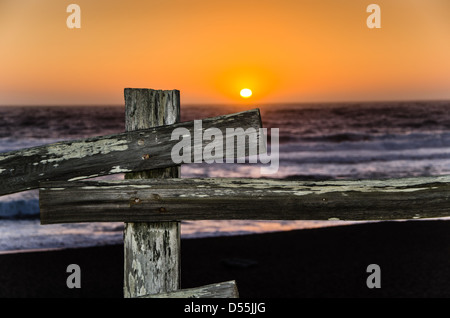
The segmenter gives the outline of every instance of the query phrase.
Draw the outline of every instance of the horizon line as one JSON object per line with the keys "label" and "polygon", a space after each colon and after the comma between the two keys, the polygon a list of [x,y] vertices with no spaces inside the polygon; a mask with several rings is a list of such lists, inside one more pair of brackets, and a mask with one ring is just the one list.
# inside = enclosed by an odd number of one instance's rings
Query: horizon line
{"label": "horizon line", "polygon": [[[250,102],[246,103],[238,102],[232,102],[228,103],[224,102],[193,102],[181,103],[182,106],[241,106],[252,106],[262,105],[266,106],[287,105],[293,105],[330,104],[350,104],[373,103],[391,103],[398,102],[396,103],[421,102],[450,102],[450,99],[397,99],[364,100],[345,100],[333,101],[329,100],[317,101],[304,101],[274,102]],[[37,104],[0,104],[0,107],[106,107],[118,107],[125,106],[125,104],[92,103],[66,103],[59,104],[51,103],[47,104],[39,103]]]}

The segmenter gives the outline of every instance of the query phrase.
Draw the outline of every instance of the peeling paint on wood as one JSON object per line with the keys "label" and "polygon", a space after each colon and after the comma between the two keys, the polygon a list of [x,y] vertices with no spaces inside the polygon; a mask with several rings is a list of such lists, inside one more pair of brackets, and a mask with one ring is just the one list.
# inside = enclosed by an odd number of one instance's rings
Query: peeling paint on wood
{"label": "peeling paint on wood", "polygon": [[50,158],[39,161],[42,163],[58,162],[73,159],[78,159],[99,154],[106,154],[118,151],[126,151],[128,148],[128,140],[123,140],[111,138],[112,139],[100,139],[93,142],[79,141],[75,141],[71,143],[56,143],[47,149],[47,154]]}
{"label": "peeling paint on wood", "polygon": [[[88,181],[75,183],[44,183],[40,193],[41,203],[41,222],[48,223],[107,221],[127,221],[144,222],[182,220],[221,220],[244,219],[267,220],[327,220],[331,219],[350,220],[384,220],[446,217],[450,216],[450,176],[409,178],[378,180],[338,181],[292,181],[265,179],[251,179],[235,178],[140,180],[108,181]],[[117,208],[128,204],[127,193],[132,193],[143,201],[139,205],[122,209]],[[54,192],[47,190],[53,187],[66,189]],[[85,186],[90,186],[90,191],[82,191]],[[136,186],[147,186],[138,190]]]}
{"label": "peeling paint on wood", "polygon": [[67,181],[74,181],[81,180],[85,179],[92,178],[99,176],[98,174],[92,174],[94,175],[85,176],[81,176],[72,178]]}

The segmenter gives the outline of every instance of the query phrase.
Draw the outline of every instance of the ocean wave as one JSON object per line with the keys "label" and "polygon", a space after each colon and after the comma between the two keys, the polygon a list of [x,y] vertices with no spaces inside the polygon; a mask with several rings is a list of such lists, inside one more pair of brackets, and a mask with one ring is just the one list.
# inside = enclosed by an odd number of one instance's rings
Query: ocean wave
{"label": "ocean wave", "polygon": [[279,156],[280,164],[294,163],[299,165],[307,163],[324,164],[355,164],[373,162],[383,162],[403,160],[406,161],[433,160],[448,160],[450,164],[450,148],[426,148],[422,149],[392,150],[382,152],[377,149],[365,150],[358,150],[354,151],[348,150],[338,150],[326,152],[281,152]]}
{"label": "ocean wave", "polygon": [[0,219],[33,219],[39,217],[39,199],[18,199],[20,200],[4,201],[0,202]]}
{"label": "ocean wave", "polygon": [[375,134],[371,135],[351,133],[304,137],[300,136],[292,136],[284,140],[287,142],[280,142],[280,151],[284,152],[301,151],[299,150],[310,151],[323,151],[346,150],[358,150],[377,149],[378,151],[391,150],[399,150],[423,148],[450,148],[450,132],[443,132],[441,133],[432,133],[386,134]]}

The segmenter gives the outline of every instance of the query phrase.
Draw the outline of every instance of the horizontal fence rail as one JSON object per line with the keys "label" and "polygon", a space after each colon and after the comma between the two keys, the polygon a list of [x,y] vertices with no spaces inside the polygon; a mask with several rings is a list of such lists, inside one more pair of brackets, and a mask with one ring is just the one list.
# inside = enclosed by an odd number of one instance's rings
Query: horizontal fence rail
{"label": "horizontal fence rail", "polygon": [[234,219],[275,220],[382,220],[445,217],[450,216],[450,176],[439,176],[380,180],[334,181],[291,181],[268,179],[246,179],[236,178],[140,180],[106,181],[52,182],[42,183],[40,189],[41,224],[80,222],[103,222],[108,221],[141,222],[195,220],[230,220]]}
{"label": "horizontal fence rail", "polygon": [[[194,121],[171,125],[164,126],[118,134],[56,143],[0,154],[0,195],[8,194],[22,191],[37,188],[40,181],[51,180],[59,180],[72,181],[112,174],[128,172],[136,172],[165,167],[176,166],[171,157],[171,150],[180,140],[171,140],[172,132],[177,128],[183,129],[193,137],[196,132]],[[225,149],[228,141],[226,131],[227,129],[238,128],[232,138],[238,139],[242,137],[256,138],[259,146],[261,122],[260,113],[258,109],[206,119],[202,120],[202,132],[209,128],[217,128],[223,135],[222,143]],[[206,160],[219,159],[218,155],[206,153],[201,159]],[[252,137],[245,131],[249,128],[254,128],[256,132]],[[196,149],[200,146],[192,147],[191,156],[193,162]],[[211,141],[200,139],[202,148]],[[244,150],[246,155],[250,154],[247,141]],[[234,149],[235,159],[239,154],[237,145]],[[257,153],[265,153],[265,148],[259,147]],[[227,152],[223,151],[219,158],[225,158]]]}

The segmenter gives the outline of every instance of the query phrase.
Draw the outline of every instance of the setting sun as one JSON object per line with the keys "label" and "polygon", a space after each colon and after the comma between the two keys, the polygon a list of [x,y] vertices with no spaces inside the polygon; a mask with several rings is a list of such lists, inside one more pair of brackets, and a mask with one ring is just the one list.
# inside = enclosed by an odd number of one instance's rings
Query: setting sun
{"label": "setting sun", "polygon": [[249,89],[247,88],[245,88],[241,90],[240,93],[241,97],[246,98],[248,98],[252,96],[252,91]]}

